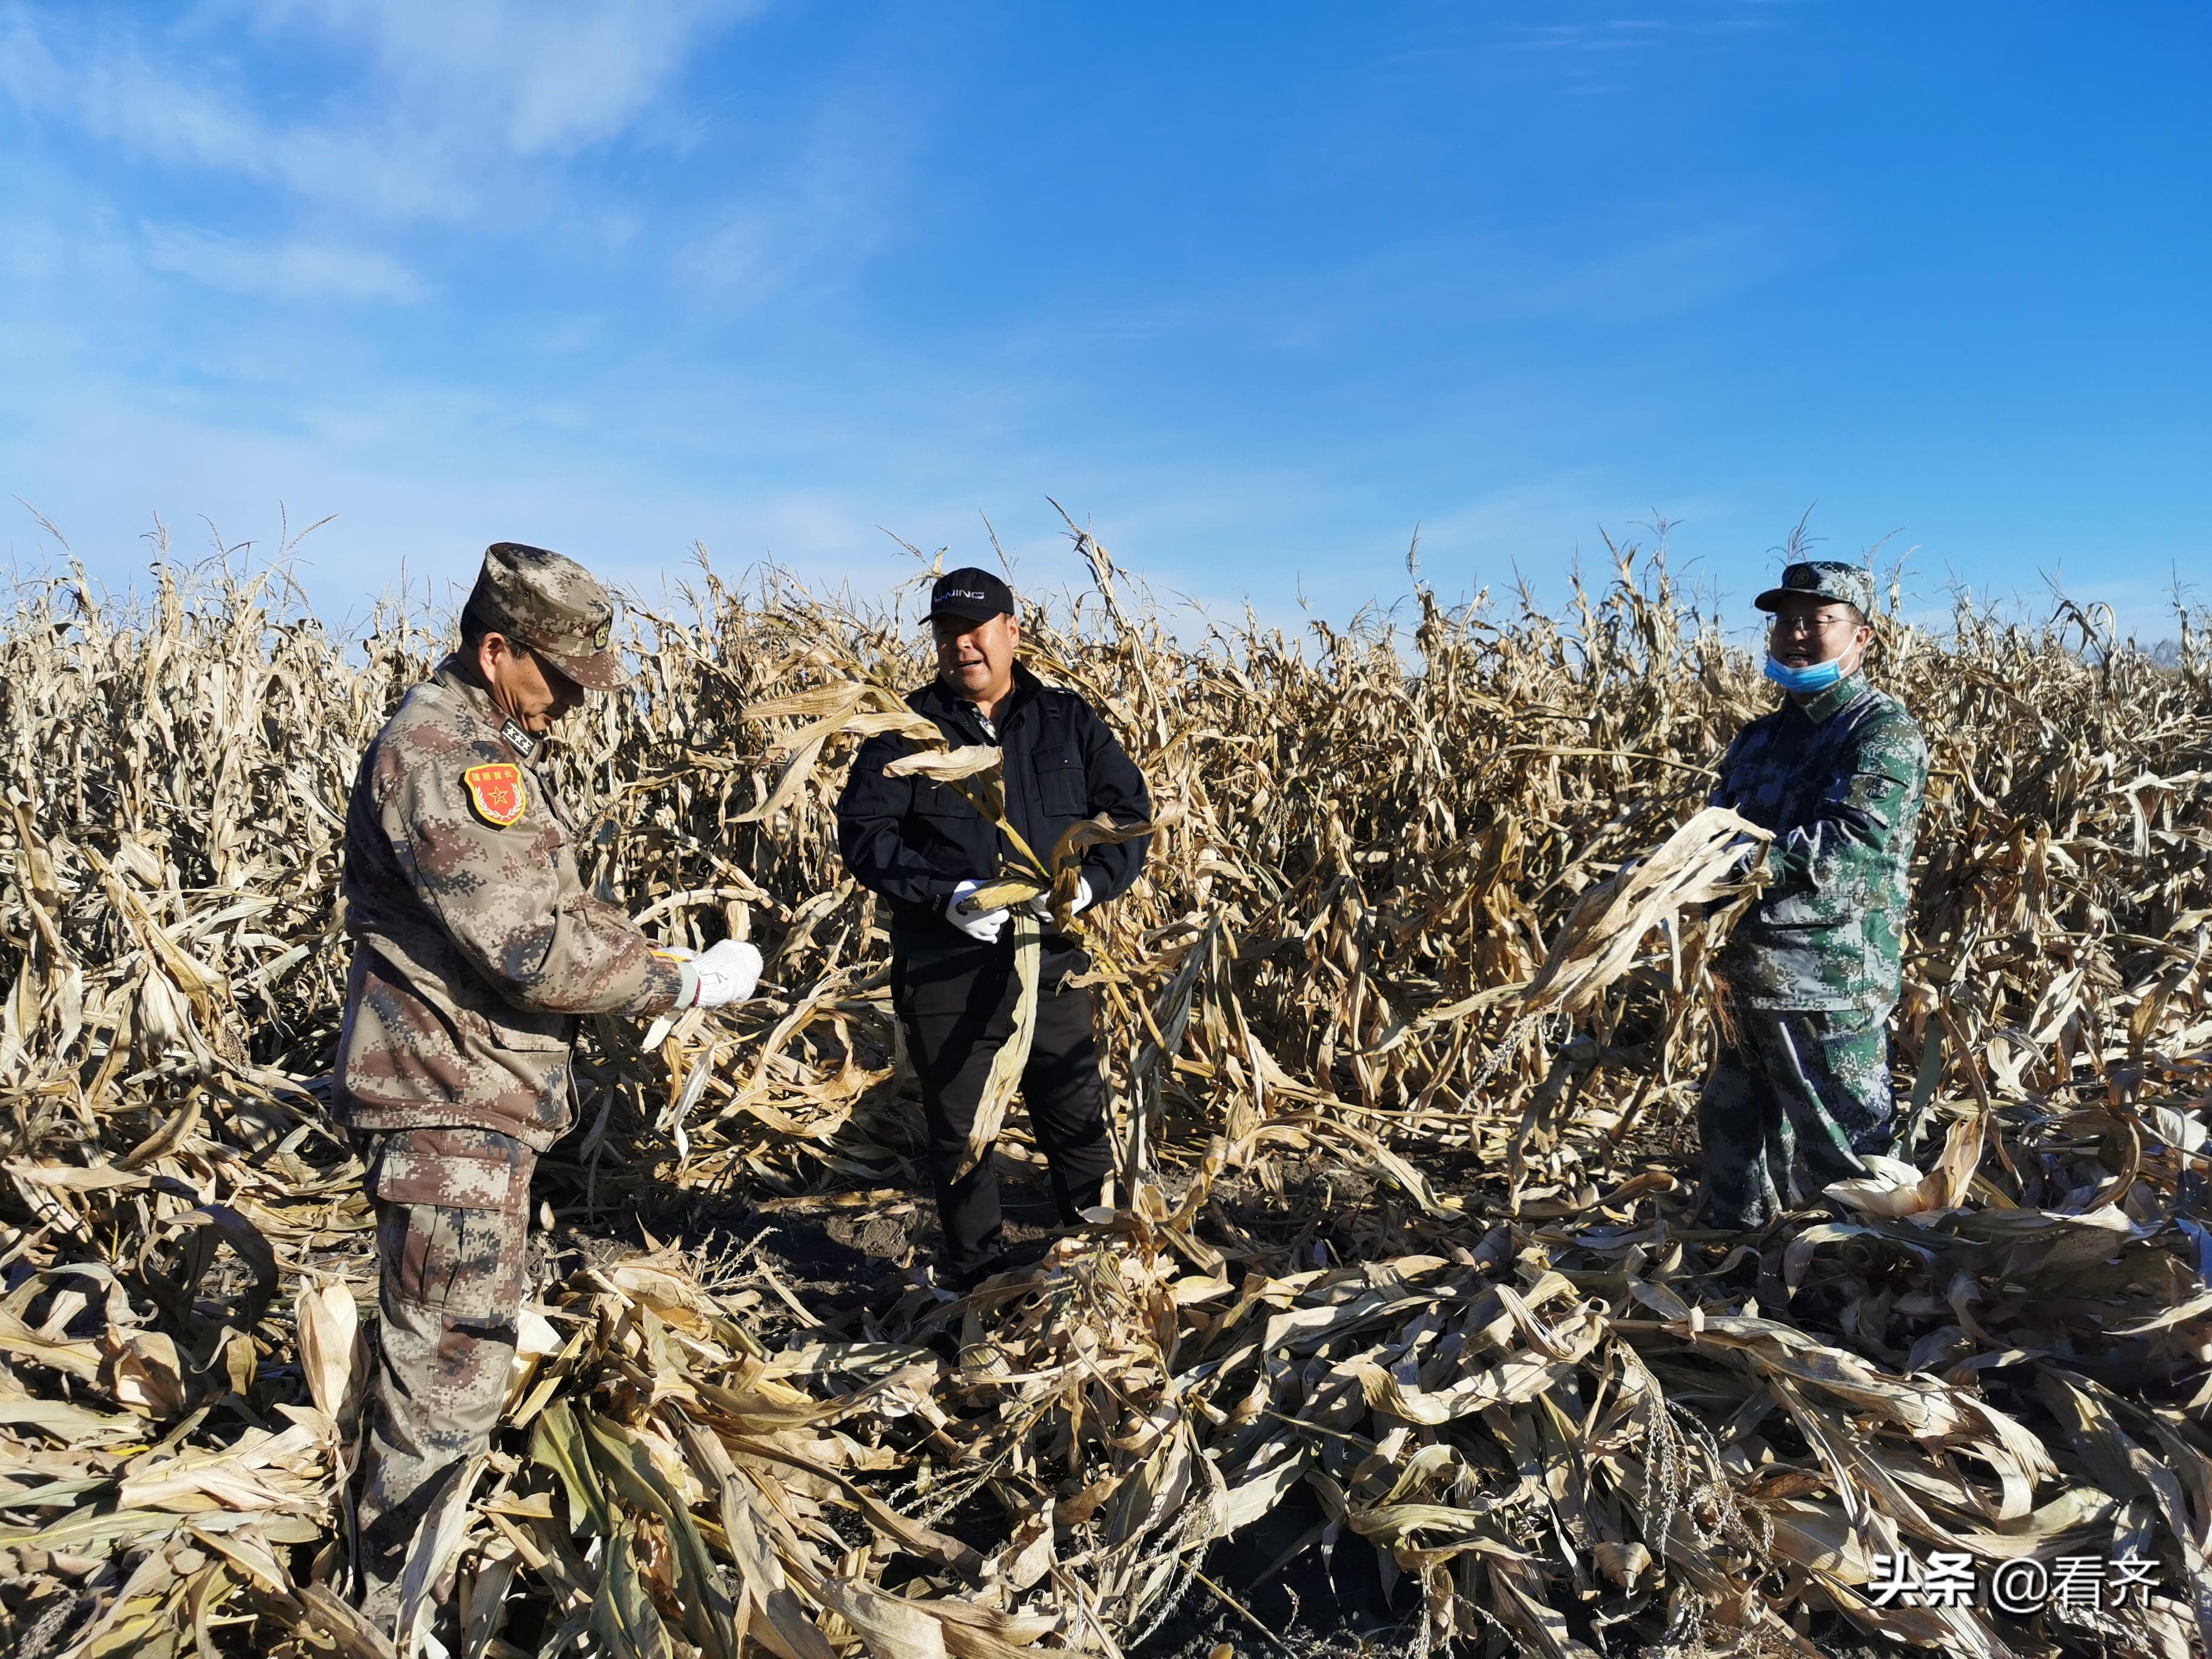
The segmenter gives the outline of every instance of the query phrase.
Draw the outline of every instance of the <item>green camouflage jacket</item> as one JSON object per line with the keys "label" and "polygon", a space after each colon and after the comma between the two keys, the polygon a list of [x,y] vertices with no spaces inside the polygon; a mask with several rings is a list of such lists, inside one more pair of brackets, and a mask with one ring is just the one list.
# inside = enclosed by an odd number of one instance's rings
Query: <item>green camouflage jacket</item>
{"label": "green camouflage jacket", "polygon": [[1711,799],[1775,833],[1767,860],[1771,884],[1735,928],[1717,966],[1736,994],[1750,1006],[1769,1009],[1887,1011],[1899,996],[1909,872],[1927,774],[1927,750],[1919,728],[1899,701],[1870,685],[1862,672],[1809,698],[1788,697],[1781,708],[1743,727],[1728,751]]}
{"label": "green camouflage jacket", "polygon": [[335,1069],[340,1117],[358,1131],[477,1127],[512,1136],[541,1152],[568,1127],[573,1017],[587,1012],[655,1015],[689,998],[686,967],[659,954],[626,915],[583,886],[572,847],[576,825],[550,781],[506,731],[489,696],[448,659],[432,680],[413,689],[364,756],[349,805],[343,878],[345,928],[356,942]]}

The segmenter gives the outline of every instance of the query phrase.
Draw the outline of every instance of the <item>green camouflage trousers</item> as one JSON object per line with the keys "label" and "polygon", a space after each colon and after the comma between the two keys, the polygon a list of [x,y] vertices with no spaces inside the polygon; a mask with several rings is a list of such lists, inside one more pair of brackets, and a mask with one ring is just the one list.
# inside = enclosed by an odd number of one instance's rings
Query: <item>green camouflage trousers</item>
{"label": "green camouflage trousers", "polygon": [[1863,1174],[1863,1155],[1887,1152],[1892,1137],[1893,1109],[1887,1007],[1871,1015],[1853,1011],[1784,1012],[1737,1007],[1735,1044],[1723,1047],[1698,1103],[1705,1220],[1713,1226],[1748,1230],[1764,1224],[1783,1210],[1816,1200],[1827,1183]]}
{"label": "green camouflage trousers", "polygon": [[505,1398],[516,1340],[516,1316],[526,1292],[528,1190],[536,1154],[515,1139],[475,1127],[393,1131],[362,1138],[369,1191],[375,1201],[380,1278],[378,1365],[367,1419],[358,1505],[364,1612],[386,1620],[398,1611],[399,1579],[414,1533],[473,1455],[485,1449]]}

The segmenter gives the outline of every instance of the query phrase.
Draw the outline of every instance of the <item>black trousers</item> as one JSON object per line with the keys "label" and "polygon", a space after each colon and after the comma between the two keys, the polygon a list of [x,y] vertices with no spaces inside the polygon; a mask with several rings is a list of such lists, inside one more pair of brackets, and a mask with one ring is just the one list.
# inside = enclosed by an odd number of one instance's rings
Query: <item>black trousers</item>
{"label": "black trousers", "polygon": [[[964,1178],[955,1181],[994,1057],[1012,1034],[1018,986],[1010,951],[1001,949],[944,958],[895,961],[892,996],[923,1096],[933,1176],[946,1244],[945,1267],[949,1278],[964,1287],[996,1268],[1003,1247],[998,1173],[988,1153]],[[1113,1161],[1104,1120],[1099,1060],[1089,988],[1067,987],[1065,972],[1053,972],[1040,984],[1033,1041],[1019,1089],[1037,1145],[1048,1161],[1051,1188],[1061,1222],[1073,1224],[1097,1201]]]}

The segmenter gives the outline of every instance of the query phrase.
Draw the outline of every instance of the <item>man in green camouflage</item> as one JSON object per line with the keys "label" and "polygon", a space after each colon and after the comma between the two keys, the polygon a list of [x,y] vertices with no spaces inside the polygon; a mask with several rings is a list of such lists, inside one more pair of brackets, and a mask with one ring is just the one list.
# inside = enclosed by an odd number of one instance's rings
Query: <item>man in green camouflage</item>
{"label": "man in green camouflage", "polygon": [[1899,994],[1909,871],[1927,773],[1927,750],[1918,726],[1898,700],[1869,684],[1862,663],[1872,637],[1872,579],[1863,568],[1830,561],[1791,563],[1755,604],[1772,617],[1766,672],[1786,693],[1781,707],[1744,727],[1728,751],[1712,799],[1772,832],[1769,885],[1735,931],[1717,964],[1729,1014],[1723,1050],[1699,1103],[1705,1218],[1717,1228],[1752,1229],[1818,1195],[1827,1183],[1863,1173],[1863,1156],[1888,1149],[1893,1116],[1887,1021]]}
{"label": "man in green camouflage", "polygon": [[572,845],[578,823],[540,766],[551,726],[592,690],[622,684],[606,593],[579,564],[544,550],[504,542],[490,547],[461,622],[461,647],[409,695],[365,754],[348,807],[343,880],[345,928],[355,942],[334,1079],[335,1107],[360,1144],[376,1210],[380,1271],[379,1362],[366,1429],[358,1511],[364,1609],[387,1621],[398,1607],[398,1579],[416,1529],[485,1446],[503,1404],[526,1285],[529,1184],[535,1161],[571,1124],[571,1049],[579,1014],[655,1015],[678,1006],[715,1006],[751,995],[761,962],[752,945],[726,940],[699,956],[657,950],[625,914],[581,884]]}

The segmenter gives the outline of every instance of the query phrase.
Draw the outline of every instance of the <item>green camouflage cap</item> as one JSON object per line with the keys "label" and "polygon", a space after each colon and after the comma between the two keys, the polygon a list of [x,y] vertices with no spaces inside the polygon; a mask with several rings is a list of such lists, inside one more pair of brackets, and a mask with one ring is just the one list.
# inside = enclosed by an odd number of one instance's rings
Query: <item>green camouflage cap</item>
{"label": "green camouflage cap", "polygon": [[559,554],[526,544],[502,542],[489,546],[469,604],[489,623],[549,661],[560,672],[582,686],[604,691],[617,688],[623,678],[618,655],[609,648],[614,609],[605,590],[581,565]]}
{"label": "green camouflage cap", "polygon": [[1778,610],[1781,599],[1793,594],[1853,605],[1863,617],[1871,619],[1875,613],[1872,576],[1866,568],[1840,562],[1816,561],[1790,564],[1782,573],[1779,586],[1759,594],[1755,602],[1757,608],[1771,613]]}

